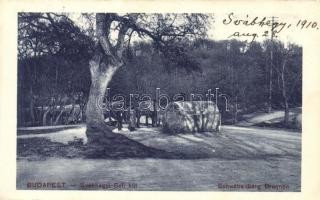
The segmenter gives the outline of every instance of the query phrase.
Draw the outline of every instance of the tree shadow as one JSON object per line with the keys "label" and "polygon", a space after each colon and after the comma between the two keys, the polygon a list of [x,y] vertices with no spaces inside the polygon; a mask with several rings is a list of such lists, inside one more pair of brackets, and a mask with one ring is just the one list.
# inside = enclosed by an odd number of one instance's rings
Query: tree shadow
{"label": "tree shadow", "polygon": [[44,160],[51,157],[64,158],[103,159],[127,159],[134,158],[145,159],[149,158],[158,159],[178,159],[182,160],[214,158],[227,160],[242,159],[263,159],[281,155],[277,154],[265,153],[255,148],[253,153],[241,147],[244,145],[242,141],[231,138],[222,135],[208,134],[202,135],[188,134],[205,140],[209,137],[213,137],[217,140],[211,144],[199,141],[177,135],[178,138],[188,141],[192,146],[188,146],[180,147],[178,142],[177,146],[169,150],[166,150],[149,146],[120,134],[116,134],[110,135],[99,142],[88,144],[84,144],[83,141],[78,139],[65,144],[58,142],[54,142],[47,138],[42,137],[26,138],[17,138],[17,159],[38,160]]}
{"label": "tree shadow", "polygon": [[192,154],[176,152],[170,152],[152,147],[147,146],[124,136],[120,136],[115,139],[111,142],[97,143],[88,145],[88,144],[70,142],[69,144],[65,144],[57,142],[54,142],[49,139],[41,137],[27,138],[17,138],[17,159],[26,159],[30,161],[41,160],[45,160],[52,157],[59,158],[66,158],[70,159],[74,158],[93,159],[126,159],[135,158],[144,159],[148,158],[161,159],[197,159],[208,158],[207,155]]}

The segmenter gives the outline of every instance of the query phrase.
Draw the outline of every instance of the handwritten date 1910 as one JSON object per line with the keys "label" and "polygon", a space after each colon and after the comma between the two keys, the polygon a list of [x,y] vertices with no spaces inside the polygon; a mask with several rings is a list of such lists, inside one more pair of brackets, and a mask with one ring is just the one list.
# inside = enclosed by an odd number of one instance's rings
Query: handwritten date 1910
{"label": "handwritten date 1910", "polygon": [[313,21],[303,20],[299,20],[296,25],[298,28],[305,29],[309,29],[307,28],[311,29],[310,28],[314,29],[318,29],[319,31],[319,27],[317,23],[318,22]]}

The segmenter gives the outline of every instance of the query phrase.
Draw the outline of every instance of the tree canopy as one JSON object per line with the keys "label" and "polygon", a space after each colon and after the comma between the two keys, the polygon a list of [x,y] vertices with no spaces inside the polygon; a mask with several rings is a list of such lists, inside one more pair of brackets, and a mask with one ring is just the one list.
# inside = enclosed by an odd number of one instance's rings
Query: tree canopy
{"label": "tree canopy", "polygon": [[[180,93],[188,94],[193,93],[205,93],[209,89],[213,90],[217,87],[222,92],[229,96],[231,110],[237,105],[238,112],[250,112],[250,110],[261,109],[265,107],[267,96],[269,62],[270,58],[270,40],[263,43],[254,42],[249,47],[247,43],[234,40],[216,41],[207,38],[207,32],[212,16],[201,14],[159,14],[131,13],[127,14],[107,13],[87,13],[76,16],[82,19],[77,22],[72,14],[54,13],[19,13],[18,18],[18,92],[19,97],[18,104],[22,107],[27,107],[34,95],[46,98],[61,94],[69,94],[73,92],[82,92],[88,97],[92,81],[90,77],[89,64],[97,55],[101,56],[100,61],[108,63],[121,61],[123,65],[115,74],[108,86],[113,94],[144,93],[153,94],[156,88],[170,95]],[[290,107],[301,106],[302,82],[302,48],[292,44],[286,46],[280,42],[273,41],[274,60],[273,65],[275,72],[272,78],[274,82],[273,103],[273,108],[284,108],[281,78],[283,74],[286,80],[285,85]],[[233,115],[230,110],[226,115]],[[286,67],[282,68],[285,59]],[[84,25],[79,22],[84,20]]]}

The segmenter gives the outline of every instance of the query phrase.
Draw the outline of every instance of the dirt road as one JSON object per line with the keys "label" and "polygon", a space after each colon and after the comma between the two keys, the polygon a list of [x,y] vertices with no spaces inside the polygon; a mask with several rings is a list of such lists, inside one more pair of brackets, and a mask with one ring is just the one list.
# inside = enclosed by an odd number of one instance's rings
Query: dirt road
{"label": "dirt road", "polygon": [[[169,135],[163,134],[156,128],[142,128],[137,132],[131,133],[125,130],[119,133],[127,136],[146,145],[169,152],[177,152],[190,156],[179,159],[145,158],[141,159],[128,158],[124,159],[94,159],[76,158],[68,159],[60,157],[52,157],[45,160],[30,161],[21,157],[17,161],[17,189],[29,189],[30,183],[59,182],[65,183],[63,189],[133,190],[151,190],[216,191],[300,191],[301,157],[301,133],[282,130],[257,128],[246,128],[231,126],[224,126],[220,134],[199,134]],[[22,135],[17,138],[47,137],[54,141],[65,142],[71,139],[70,135],[80,137],[85,137],[85,128],[80,127],[64,131],[40,135]],[[49,189],[40,187],[36,189]]]}

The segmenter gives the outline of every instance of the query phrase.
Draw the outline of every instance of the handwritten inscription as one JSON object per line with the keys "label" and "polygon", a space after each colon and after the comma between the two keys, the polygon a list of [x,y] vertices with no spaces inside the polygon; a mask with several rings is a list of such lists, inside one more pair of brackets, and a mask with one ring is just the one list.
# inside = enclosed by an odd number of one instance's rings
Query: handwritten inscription
{"label": "handwritten inscription", "polygon": [[279,20],[275,20],[274,18],[269,17],[257,17],[259,16],[252,17],[248,15],[242,18],[237,17],[232,11],[221,22],[225,25],[232,25],[240,27],[255,27],[263,30],[262,33],[256,32],[246,32],[236,31],[229,35],[228,38],[248,38],[248,41],[253,42],[259,37],[270,38],[270,37],[277,38],[278,36],[283,30],[295,28],[303,30],[319,30],[319,24],[315,21],[308,20],[304,19],[300,19],[295,23],[291,23]]}

